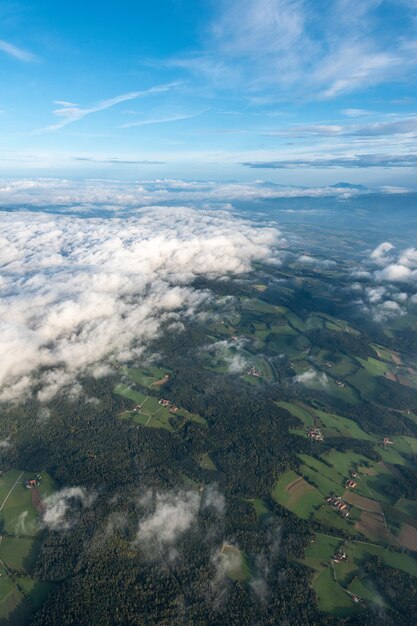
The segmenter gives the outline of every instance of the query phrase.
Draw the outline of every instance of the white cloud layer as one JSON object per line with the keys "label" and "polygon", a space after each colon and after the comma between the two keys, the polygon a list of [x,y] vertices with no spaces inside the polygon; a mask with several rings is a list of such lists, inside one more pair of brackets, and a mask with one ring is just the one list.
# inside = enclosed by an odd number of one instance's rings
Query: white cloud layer
{"label": "white cloud layer", "polygon": [[[150,340],[157,336],[161,323],[171,317],[177,319],[179,314],[192,314],[209,295],[192,289],[191,283],[196,276],[222,277],[229,274],[241,274],[249,270],[252,261],[269,257],[279,235],[276,229],[256,227],[253,223],[232,217],[231,213],[167,207],[154,208],[135,211],[131,218],[86,218],[30,212],[0,212],[0,264],[2,271],[0,286],[0,347],[2,358],[0,365],[0,380],[2,399],[11,399],[31,389],[34,382],[42,382],[40,400],[46,400],[64,386],[73,386],[78,374],[87,372],[99,374],[105,364],[138,357]],[[39,367],[46,368],[41,375],[36,374]]]}
{"label": "white cloud layer", "polygon": [[228,207],[234,201],[251,201],[279,198],[306,197],[322,197],[331,196],[343,198],[359,194],[366,193],[366,189],[354,188],[347,188],[343,186],[317,187],[288,186],[259,181],[243,183],[234,182],[190,181],[167,179],[133,182],[108,181],[104,182],[91,179],[75,182],[67,179],[49,178],[32,178],[28,179],[11,180],[3,179],[0,183],[0,206],[19,206],[42,207],[51,206],[55,209],[71,209],[85,212],[101,210],[122,213],[131,212],[132,208],[143,207],[165,203],[198,203],[204,206],[221,203]]}

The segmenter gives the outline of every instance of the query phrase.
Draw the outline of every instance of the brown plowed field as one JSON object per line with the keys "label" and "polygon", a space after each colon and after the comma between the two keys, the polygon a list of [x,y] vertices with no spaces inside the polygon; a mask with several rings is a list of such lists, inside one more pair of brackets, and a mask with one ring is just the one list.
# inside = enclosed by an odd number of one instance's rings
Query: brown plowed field
{"label": "brown plowed field", "polygon": [[399,470],[393,465],[389,463],[386,463],[382,461],[381,461],[376,464],[382,468],[386,469],[392,474],[398,477],[401,477],[401,474]]}
{"label": "brown plowed field", "polygon": [[31,499],[33,507],[36,509],[39,514],[43,513],[45,509],[45,505],[43,503],[38,489],[37,488],[33,488],[32,490],[31,488]]}
{"label": "brown plowed field", "polygon": [[307,482],[301,477],[291,483],[287,486],[286,491],[289,495],[288,503],[287,503],[289,507],[296,507],[299,502],[305,497],[309,494],[316,491],[314,487]]}
{"label": "brown plowed field", "polygon": [[373,500],[369,498],[364,497],[350,491],[346,491],[341,498],[348,503],[353,505],[365,511],[376,513],[382,513],[382,509],[380,503]]}
{"label": "brown plowed field", "polygon": [[417,530],[411,526],[407,524],[403,524],[400,532],[398,536],[398,540],[400,544],[404,547],[417,552]]}
{"label": "brown plowed field", "polygon": [[356,529],[363,533],[366,537],[372,541],[383,541],[391,545],[397,545],[394,539],[390,536],[385,527],[382,516],[377,513],[362,511],[360,519],[355,525]]}
{"label": "brown plowed field", "polygon": [[402,363],[402,361],[398,354],[392,353],[391,352],[391,357],[395,364],[397,365],[401,365]]}
{"label": "brown plowed field", "polygon": [[306,481],[301,477],[299,477],[288,485],[285,490],[288,493],[292,494],[304,484],[306,484]]}

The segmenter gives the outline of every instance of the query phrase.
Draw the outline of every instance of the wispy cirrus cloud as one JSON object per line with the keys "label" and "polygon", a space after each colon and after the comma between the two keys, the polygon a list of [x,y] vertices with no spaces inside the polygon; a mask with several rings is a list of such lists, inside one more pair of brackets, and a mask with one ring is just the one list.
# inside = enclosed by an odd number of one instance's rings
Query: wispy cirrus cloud
{"label": "wispy cirrus cloud", "polygon": [[349,109],[344,109],[340,112],[345,116],[354,118],[359,117],[366,116],[371,114],[371,111],[369,111],[365,109],[351,108],[347,108]]}
{"label": "wispy cirrus cloud", "polygon": [[166,163],[164,161],[160,161],[141,159],[122,159],[115,157],[104,158],[84,157],[75,157],[75,160],[79,161],[83,161],[91,163],[113,164],[128,165],[162,165]]}
{"label": "wispy cirrus cloud", "polygon": [[44,128],[33,130],[34,134],[39,134],[59,130],[92,114],[109,109],[121,103],[151,96],[169,91],[178,85],[178,82],[174,82],[152,87],[146,90],[140,91],[134,91],[118,95],[114,97],[100,101],[97,103],[86,107],[82,107],[71,102],[57,100],[55,103],[59,104],[59,108],[54,111],[55,116],[60,117],[59,121]]}
{"label": "wispy cirrus cloud", "polygon": [[246,94],[263,91],[268,87],[276,97],[296,99],[303,98],[331,98],[388,81],[404,80],[417,66],[414,50],[416,31],[412,5],[405,4],[399,9],[397,22],[386,19],[384,3],[379,0],[365,0],[355,3],[342,0],[326,3],[320,7],[312,0],[220,0],[216,5],[219,9],[209,29],[205,45],[193,54],[172,60],[177,65],[203,77],[222,89],[239,85],[244,86]]}
{"label": "wispy cirrus cloud", "polygon": [[38,57],[33,53],[27,50],[17,46],[9,42],[4,40],[0,40],[0,50],[10,56],[17,60],[30,63],[38,61]]}
{"label": "wispy cirrus cloud", "polygon": [[263,134],[269,136],[291,136],[302,137],[306,136],[329,137],[360,137],[364,138],[385,137],[397,135],[415,135],[417,132],[417,115],[409,115],[409,116],[387,121],[386,120],[365,124],[313,124],[305,125],[301,124],[278,130],[265,131]]}
{"label": "wispy cirrus cloud", "polygon": [[187,113],[183,113],[169,114],[161,117],[149,118],[127,123],[120,125],[119,128],[130,128],[134,127],[150,125],[168,123],[195,118],[202,114],[205,111],[197,111],[199,112]]}
{"label": "wispy cirrus cloud", "polygon": [[256,169],[282,169],[305,168],[367,168],[378,167],[401,168],[417,167],[417,153],[395,155],[387,154],[364,154],[341,156],[318,157],[287,159],[272,161],[260,161],[244,162],[243,165]]}

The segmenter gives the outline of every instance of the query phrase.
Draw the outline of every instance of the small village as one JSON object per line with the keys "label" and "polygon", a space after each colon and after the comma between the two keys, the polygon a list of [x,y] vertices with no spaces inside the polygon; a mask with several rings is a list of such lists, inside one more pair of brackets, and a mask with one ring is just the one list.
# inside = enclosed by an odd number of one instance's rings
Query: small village
{"label": "small village", "polygon": [[349,508],[347,503],[343,501],[341,497],[339,496],[329,496],[325,499],[330,505],[332,509],[338,512],[344,517],[348,517],[349,515]]}
{"label": "small village", "polygon": [[247,375],[249,375],[258,378],[262,376],[262,373],[254,367],[252,367],[247,371]]}
{"label": "small village", "polygon": [[168,408],[169,408],[170,412],[171,413],[175,413],[178,411],[178,407],[175,405],[170,401],[166,399],[160,399],[158,403],[163,407]]}
{"label": "small village", "polygon": [[323,442],[324,441],[324,437],[320,429],[318,428],[309,428],[307,431],[307,436],[311,439],[315,441],[319,441]]}

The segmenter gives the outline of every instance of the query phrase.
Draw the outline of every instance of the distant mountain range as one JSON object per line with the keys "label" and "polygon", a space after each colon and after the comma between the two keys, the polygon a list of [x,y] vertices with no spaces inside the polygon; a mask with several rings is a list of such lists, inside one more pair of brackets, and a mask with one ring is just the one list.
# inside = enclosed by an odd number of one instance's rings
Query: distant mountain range
{"label": "distant mountain range", "polygon": [[337,183],[329,186],[332,188],[342,188],[361,191],[370,191],[368,187],[358,184],[352,184],[345,182],[339,182]]}

